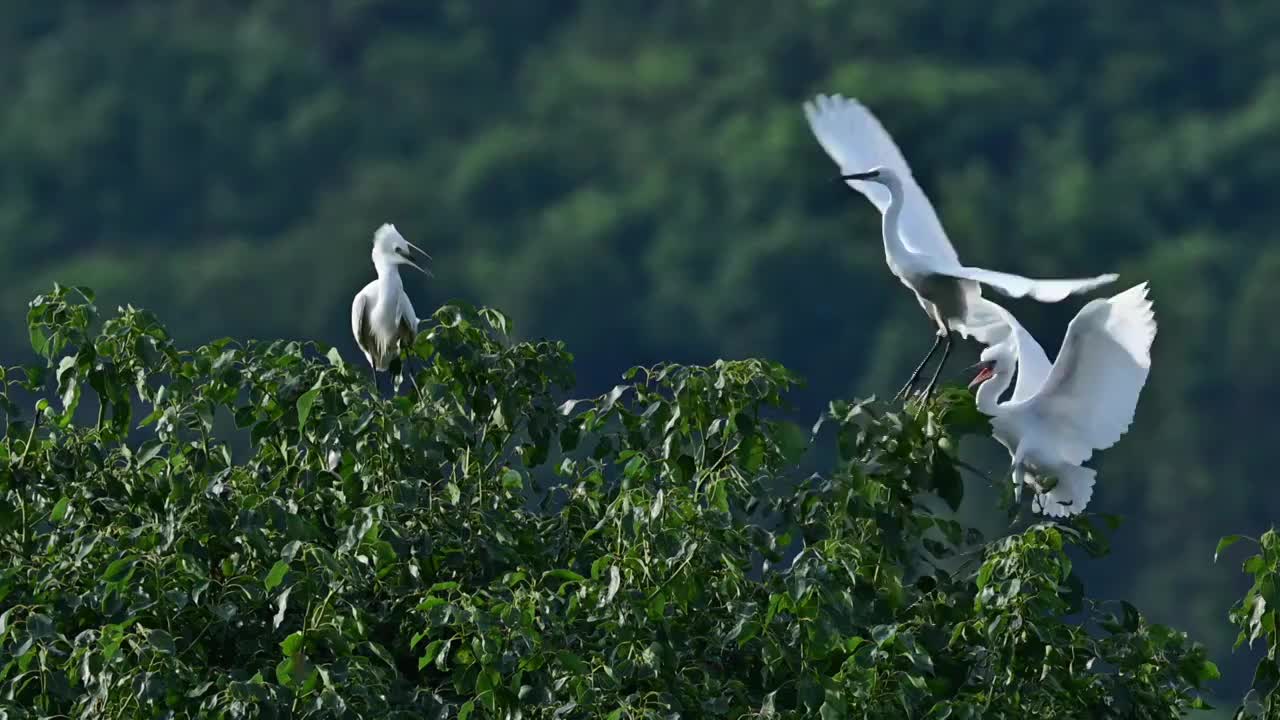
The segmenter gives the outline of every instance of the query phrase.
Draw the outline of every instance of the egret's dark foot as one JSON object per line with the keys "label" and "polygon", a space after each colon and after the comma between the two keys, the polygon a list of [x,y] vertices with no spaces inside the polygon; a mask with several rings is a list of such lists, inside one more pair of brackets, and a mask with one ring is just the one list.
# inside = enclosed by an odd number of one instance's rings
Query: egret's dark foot
{"label": "egret's dark foot", "polygon": [[[945,338],[945,343],[942,357],[934,373],[923,394],[923,400],[927,401],[934,391],[952,350],[952,337],[949,332]],[[939,335],[939,340],[944,339]]]}
{"label": "egret's dark foot", "polygon": [[905,400],[909,398],[911,390],[919,379],[922,373],[924,368],[935,353],[942,342],[943,336],[939,334],[930,350],[914,370],[906,384],[893,396],[893,401]]}

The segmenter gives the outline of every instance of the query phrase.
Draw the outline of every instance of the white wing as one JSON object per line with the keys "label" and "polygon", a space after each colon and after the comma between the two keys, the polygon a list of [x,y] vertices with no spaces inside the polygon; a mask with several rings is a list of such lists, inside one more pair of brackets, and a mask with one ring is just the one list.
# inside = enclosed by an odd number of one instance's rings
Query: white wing
{"label": "white wing", "polygon": [[[804,110],[812,131],[819,143],[845,174],[866,171],[878,166],[891,168],[902,181],[904,198],[900,229],[903,242],[914,252],[958,264],[958,258],[928,198],[915,180],[905,159],[889,134],[867,108],[856,100],[837,96],[819,95],[804,104]],[[848,180],[848,185],[868,198],[883,214],[890,201],[890,190],[883,185],[862,181]]]}
{"label": "white wing", "polygon": [[1017,361],[1017,374],[1013,393],[1008,403],[1018,403],[1032,396],[1043,384],[1050,374],[1052,366],[1043,348],[1029,331],[1025,329],[1009,311],[995,303],[984,299],[982,302],[984,310],[1000,318],[1003,333],[990,332],[986,341],[979,336],[979,341],[989,345],[1008,343],[1011,347]]}
{"label": "white wing", "polygon": [[1070,323],[1062,348],[1039,392],[1021,403],[1005,405],[1007,409],[1016,414],[1031,413],[1041,423],[1066,462],[1079,465],[1089,459],[1094,451],[1108,448],[1116,443],[1132,423],[1140,393],[1150,370],[1150,348],[1156,333],[1156,323],[1145,282],[1106,300],[1095,300],[1086,305]]}
{"label": "white wing", "polygon": [[353,300],[351,308],[351,328],[353,336],[359,345],[362,341],[362,335],[367,331],[365,327],[365,311],[367,299],[363,290],[356,294]]}
{"label": "white wing", "polygon": [[373,283],[371,283],[357,293],[353,300],[351,310],[351,329],[357,344],[372,365],[373,360],[369,350],[372,346],[372,336],[367,320],[367,312],[368,304],[371,300],[368,291]]}
{"label": "white wing", "polygon": [[400,296],[399,309],[400,319],[407,324],[411,336],[416,335],[419,323],[410,300],[407,293],[402,292]]}
{"label": "white wing", "polygon": [[1115,281],[1119,275],[1112,273],[1081,279],[1035,279],[1013,274],[972,267],[957,267],[933,269],[936,273],[978,282],[991,287],[1005,295],[1014,298],[1030,297],[1041,302],[1058,302],[1071,295],[1086,292]]}

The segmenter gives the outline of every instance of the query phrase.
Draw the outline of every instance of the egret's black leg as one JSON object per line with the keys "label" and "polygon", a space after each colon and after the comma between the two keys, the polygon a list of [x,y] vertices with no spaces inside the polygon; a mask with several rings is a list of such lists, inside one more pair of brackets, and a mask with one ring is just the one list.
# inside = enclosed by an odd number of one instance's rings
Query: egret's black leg
{"label": "egret's black leg", "polygon": [[928,353],[915,369],[907,382],[893,397],[895,401],[906,397],[910,390],[918,380],[925,366],[934,354],[942,340],[942,335],[936,335],[935,342]]}
{"label": "egret's black leg", "polygon": [[371,366],[372,370],[372,376],[374,392],[375,397],[380,396],[380,390],[378,380],[378,372],[376,366]]}
{"label": "egret's black leg", "polygon": [[949,330],[946,334],[945,343],[942,357],[936,370],[929,383],[926,387],[923,394],[923,399],[927,400],[933,391],[935,387],[952,350],[952,334]]}

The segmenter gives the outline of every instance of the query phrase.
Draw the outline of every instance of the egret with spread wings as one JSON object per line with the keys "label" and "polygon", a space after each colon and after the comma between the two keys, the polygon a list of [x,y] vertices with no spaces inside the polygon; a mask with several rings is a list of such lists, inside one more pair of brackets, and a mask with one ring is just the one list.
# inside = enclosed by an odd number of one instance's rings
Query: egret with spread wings
{"label": "egret with spread wings", "polygon": [[[1092,300],[1071,321],[1057,359],[1051,365],[1042,347],[1007,311],[991,302],[992,308],[1004,316],[1008,332],[981,354],[981,369],[969,387],[976,387],[977,409],[990,417],[994,437],[1011,452],[1016,497],[1025,481],[1036,490],[1032,509],[1054,517],[1082,513],[1092,495],[1096,471],[1082,466],[1096,451],[1112,447],[1130,427],[1150,368],[1150,350],[1157,328],[1146,282],[1109,298]],[[1010,400],[998,401],[1008,388],[1016,370],[1017,378]]]}
{"label": "egret with spread wings", "polygon": [[399,265],[406,265],[429,275],[429,271],[414,262],[411,253],[415,251],[430,261],[430,255],[406,240],[392,223],[385,223],[375,231],[371,256],[378,278],[370,282],[354,296],[351,309],[351,324],[353,336],[373,369],[375,388],[377,384],[377,372],[387,370],[399,353],[412,345],[417,332],[418,320],[399,273]]}
{"label": "egret with spread wings", "polygon": [[921,307],[938,328],[936,342],[896,396],[906,396],[942,342],[945,351],[925,392],[926,397],[933,389],[952,349],[952,332],[989,344],[1003,326],[997,314],[993,314],[982,299],[982,284],[1014,298],[1030,297],[1042,302],[1058,302],[1073,294],[1086,292],[1114,281],[1118,275],[1108,274],[1086,279],[1038,279],[962,265],[926,195],[914,179],[905,160],[892,138],[870,111],[855,99],[820,95],[803,106],[814,137],[839,167],[846,183],[869,199],[883,213],[883,238],[887,262],[894,275],[915,294]]}

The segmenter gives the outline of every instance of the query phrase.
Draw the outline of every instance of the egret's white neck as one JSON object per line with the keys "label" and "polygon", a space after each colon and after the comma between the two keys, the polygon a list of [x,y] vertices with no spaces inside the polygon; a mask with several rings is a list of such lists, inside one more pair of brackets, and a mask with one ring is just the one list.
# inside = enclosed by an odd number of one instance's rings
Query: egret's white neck
{"label": "egret's white neck", "polygon": [[384,257],[375,255],[373,260],[378,280],[379,293],[384,297],[402,291],[403,287],[402,281],[397,264],[389,259]]}
{"label": "egret's white neck", "polygon": [[999,399],[1008,388],[1012,380],[1012,368],[1003,360],[996,363],[992,377],[981,384],[975,394],[975,403],[978,410],[984,414],[994,417],[999,411]]}
{"label": "egret's white neck", "polygon": [[386,257],[375,255],[373,258],[373,263],[379,280],[385,283],[389,282],[393,284],[397,287],[401,286],[401,279],[399,273],[398,264]]}
{"label": "egret's white neck", "polygon": [[904,201],[904,195],[901,184],[897,182],[884,184],[890,193],[890,202],[883,215],[882,224],[882,232],[886,256],[890,260],[902,257],[910,252],[902,241],[899,229],[900,218]]}

